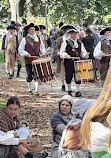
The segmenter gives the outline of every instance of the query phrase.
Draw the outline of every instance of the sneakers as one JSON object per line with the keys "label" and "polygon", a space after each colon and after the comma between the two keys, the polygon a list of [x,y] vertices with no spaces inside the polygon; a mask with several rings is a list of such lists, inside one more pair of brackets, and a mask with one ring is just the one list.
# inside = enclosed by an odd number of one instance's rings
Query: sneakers
{"label": "sneakers", "polygon": [[38,153],[34,154],[33,158],[44,158],[48,156],[48,154],[45,150],[43,153]]}
{"label": "sneakers", "polygon": [[62,89],[60,90],[65,91],[65,85],[62,85]]}
{"label": "sneakers", "polygon": [[72,91],[68,91],[68,95],[72,96]]}
{"label": "sneakers", "polygon": [[78,91],[75,93],[75,97],[81,97],[82,96],[80,92]]}

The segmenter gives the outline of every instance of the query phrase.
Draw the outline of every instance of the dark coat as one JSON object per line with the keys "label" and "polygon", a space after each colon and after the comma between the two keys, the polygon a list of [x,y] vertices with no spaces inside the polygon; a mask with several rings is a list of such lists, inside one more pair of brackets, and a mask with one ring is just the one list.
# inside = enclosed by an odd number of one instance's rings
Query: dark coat
{"label": "dark coat", "polygon": [[93,59],[94,57],[93,58],[94,45],[94,38],[90,35],[88,35],[82,39],[82,41],[86,50],[86,51],[90,53],[89,55],[89,59]]}

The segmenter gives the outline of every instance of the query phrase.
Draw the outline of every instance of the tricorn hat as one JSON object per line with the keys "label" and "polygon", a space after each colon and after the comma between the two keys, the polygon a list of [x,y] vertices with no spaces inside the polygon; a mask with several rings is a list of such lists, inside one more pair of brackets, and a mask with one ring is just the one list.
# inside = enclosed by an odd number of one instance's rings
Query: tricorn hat
{"label": "tricorn hat", "polygon": [[40,29],[44,29],[45,31],[46,27],[45,25],[44,25],[39,25]]}
{"label": "tricorn hat", "polygon": [[104,29],[100,31],[100,35],[104,35],[107,31],[111,31],[111,28],[109,27],[105,28]]}
{"label": "tricorn hat", "polygon": [[15,21],[11,21],[10,24],[11,25],[15,26],[16,22],[15,24]]}
{"label": "tricorn hat", "polygon": [[36,30],[36,25],[34,23],[30,23],[30,24],[24,27],[24,30],[28,30],[29,28],[34,27]]}
{"label": "tricorn hat", "polygon": [[71,29],[66,32],[68,33],[75,32],[76,33],[80,33],[75,29]]}
{"label": "tricorn hat", "polygon": [[64,25],[61,27],[60,28],[61,30],[68,29],[76,29],[73,25],[67,24],[65,25]]}
{"label": "tricorn hat", "polygon": [[35,25],[35,31],[39,31],[40,29],[41,28],[37,25]]}
{"label": "tricorn hat", "polygon": [[22,23],[26,23],[27,25],[27,21],[28,20],[24,19],[23,18]]}
{"label": "tricorn hat", "polygon": [[11,25],[7,27],[7,30],[12,29],[16,30],[15,26]]}

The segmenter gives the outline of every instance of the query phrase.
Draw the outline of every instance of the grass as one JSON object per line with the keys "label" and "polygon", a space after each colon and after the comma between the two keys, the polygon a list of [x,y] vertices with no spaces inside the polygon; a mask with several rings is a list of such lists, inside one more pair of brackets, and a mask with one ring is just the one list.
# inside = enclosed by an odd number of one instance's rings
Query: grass
{"label": "grass", "polygon": [[1,52],[2,52],[1,49],[2,41],[0,39],[0,63],[3,63],[4,61],[3,56]]}
{"label": "grass", "polygon": [[0,98],[0,108],[2,108],[6,106],[6,100],[4,98]]}

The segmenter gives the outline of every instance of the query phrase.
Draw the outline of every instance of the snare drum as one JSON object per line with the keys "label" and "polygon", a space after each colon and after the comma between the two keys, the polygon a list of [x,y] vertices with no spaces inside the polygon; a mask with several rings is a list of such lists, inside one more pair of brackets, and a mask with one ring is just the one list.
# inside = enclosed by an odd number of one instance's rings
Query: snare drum
{"label": "snare drum", "polygon": [[33,61],[32,60],[32,64],[34,72],[34,77],[40,82],[48,82],[54,80],[55,80],[55,76],[52,70],[51,62],[49,57],[45,57],[47,58],[43,58],[37,59]]}
{"label": "snare drum", "polygon": [[76,82],[77,81],[85,81],[83,82],[87,81],[90,82],[88,81],[93,81],[94,80],[94,76],[93,67],[92,60],[90,59],[88,60],[84,60],[74,61],[75,71]]}

